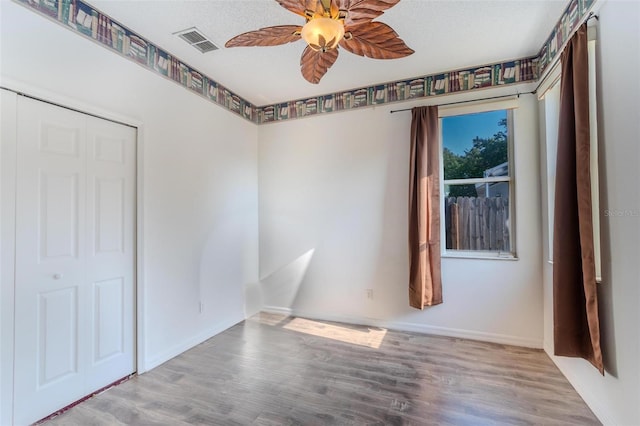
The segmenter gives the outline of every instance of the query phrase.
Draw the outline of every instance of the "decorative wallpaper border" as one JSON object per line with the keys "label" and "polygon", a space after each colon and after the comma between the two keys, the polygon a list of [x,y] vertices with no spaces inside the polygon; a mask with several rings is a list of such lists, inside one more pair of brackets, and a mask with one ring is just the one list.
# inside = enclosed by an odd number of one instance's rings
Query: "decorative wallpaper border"
{"label": "decorative wallpaper border", "polygon": [[480,89],[534,81],[538,80],[554,60],[596,0],[571,0],[549,36],[536,56],[441,73],[433,74],[307,98],[257,107],[202,73],[191,67],[106,15],[81,0],[14,0],[74,31],[95,41],[114,52],[162,76],[250,121],[259,124],[282,121],[327,113],[454,93],[466,92]]}
{"label": "decorative wallpaper border", "polygon": [[571,0],[566,8],[549,36],[538,53],[538,63],[540,77],[547,68],[560,53],[564,45],[569,39],[595,2],[595,0]]}
{"label": "decorative wallpaper border", "polygon": [[276,121],[280,121],[325,113],[354,109],[362,107],[392,103],[421,98],[474,90],[511,84],[534,81],[538,79],[537,66],[537,57],[530,57],[511,61],[418,77],[314,97],[258,107],[258,122],[262,124]]}
{"label": "decorative wallpaper border", "polygon": [[258,107],[258,124],[280,121],[349,109],[454,93],[518,83],[537,81],[559,54],[565,44],[582,21],[596,0],[571,0],[537,55],[532,57],[505,62],[419,77],[346,91],[342,92]]}
{"label": "decorative wallpaper border", "polygon": [[75,32],[91,39],[108,49],[136,63],[153,72],[169,79],[188,90],[209,100],[250,121],[255,122],[258,116],[256,106],[194,68],[190,66],[103,13],[81,0],[14,0],[70,29]]}

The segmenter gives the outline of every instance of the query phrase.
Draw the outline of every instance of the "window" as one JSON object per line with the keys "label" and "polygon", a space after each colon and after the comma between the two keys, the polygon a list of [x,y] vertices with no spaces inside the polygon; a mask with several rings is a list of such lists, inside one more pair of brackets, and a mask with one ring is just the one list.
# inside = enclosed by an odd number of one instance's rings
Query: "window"
{"label": "window", "polygon": [[511,158],[513,126],[513,116],[511,108],[497,110],[445,116],[441,118],[441,137],[442,157],[444,228],[445,254],[476,255],[503,257],[513,257],[514,250],[513,237],[513,169]]}
{"label": "window", "polygon": [[[554,210],[555,198],[555,182],[557,147],[557,140],[559,125],[560,91],[560,68],[550,72],[547,79],[553,82],[542,87],[546,87],[540,99],[544,104],[544,117],[546,158],[547,180],[546,192],[547,196],[547,246],[548,260],[551,264],[553,260]],[[590,157],[592,212],[595,268],[597,282],[601,282],[601,262],[599,188],[597,111],[596,82],[596,40],[595,27],[591,25],[588,29],[589,102],[590,140]]]}

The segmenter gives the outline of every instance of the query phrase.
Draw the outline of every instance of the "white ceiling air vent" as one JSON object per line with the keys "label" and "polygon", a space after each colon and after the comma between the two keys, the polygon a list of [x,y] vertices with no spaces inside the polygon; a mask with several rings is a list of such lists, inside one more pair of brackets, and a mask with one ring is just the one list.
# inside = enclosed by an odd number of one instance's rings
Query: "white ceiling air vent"
{"label": "white ceiling air vent", "polygon": [[209,40],[197,29],[197,28],[193,27],[188,29],[174,33],[184,40],[192,46],[199,50],[201,53],[205,53],[219,49],[216,45]]}

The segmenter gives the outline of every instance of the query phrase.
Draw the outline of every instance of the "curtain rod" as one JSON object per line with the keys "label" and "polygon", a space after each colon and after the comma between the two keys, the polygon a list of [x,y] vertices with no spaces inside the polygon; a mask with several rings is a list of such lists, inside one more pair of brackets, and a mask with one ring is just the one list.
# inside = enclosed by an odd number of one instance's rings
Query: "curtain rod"
{"label": "curtain rod", "polygon": [[[497,99],[506,98],[515,96],[519,97],[522,94],[535,94],[535,91],[530,91],[532,92],[516,93],[517,94],[503,95],[476,99],[461,101],[440,104],[437,106],[446,106],[466,103]],[[406,109],[392,110],[391,109],[390,113],[409,111],[414,108],[404,108]]]}
{"label": "curtain rod", "polygon": [[15,93],[16,95],[31,99],[48,104],[90,116],[132,128],[137,129],[137,127],[133,125],[124,122],[109,118],[106,118],[99,115],[84,111],[83,110],[68,106],[55,102],[17,90],[4,86],[0,86],[0,90],[6,90]]}

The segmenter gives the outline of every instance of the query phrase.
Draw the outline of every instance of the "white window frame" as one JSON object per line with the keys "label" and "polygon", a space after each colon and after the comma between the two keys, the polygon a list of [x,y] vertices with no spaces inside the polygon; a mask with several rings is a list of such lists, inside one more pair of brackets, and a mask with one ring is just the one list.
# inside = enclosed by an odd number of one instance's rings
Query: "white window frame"
{"label": "white window frame", "polygon": [[[589,106],[590,134],[590,164],[594,255],[596,279],[598,283],[602,281],[601,262],[601,242],[599,190],[598,151],[597,89],[596,68],[596,26],[588,26]],[[547,186],[547,231],[548,239],[547,243],[548,263],[553,264],[553,256],[554,218],[557,141],[559,122],[560,84],[560,65],[558,68],[550,72],[547,78],[551,83],[547,85],[540,98],[545,104],[545,131]]]}
{"label": "white window frame", "polygon": [[589,78],[589,108],[590,130],[590,163],[591,185],[592,211],[593,236],[594,246],[594,257],[596,282],[602,282],[601,257],[601,240],[600,217],[599,180],[599,159],[598,155],[599,147],[598,135],[597,96],[596,54],[597,32],[597,27],[594,25],[588,27],[588,56]]}
{"label": "white window frame", "polygon": [[[441,196],[440,207],[441,227],[440,225],[441,239],[441,256],[445,258],[465,258],[488,259],[517,260],[516,249],[515,186],[515,165],[514,156],[515,122],[514,115],[518,105],[518,98],[514,97],[491,102],[481,101],[475,103],[439,108],[439,160],[441,165],[440,170],[440,192]],[[492,183],[493,182],[509,182],[509,217],[510,227],[509,231],[510,243],[510,251],[467,250],[454,250],[446,248],[445,195],[445,185],[454,184]],[[467,179],[453,179],[444,181],[444,167],[443,154],[444,144],[442,132],[442,119],[447,117],[489,112],[507,109],[507,135],[509,171],[509,175],[505,177],[473,178]]]}
{"label": "white window frame", "polygon": [[548,239],[547,244],[548,262],[553,264],[553,239],[554,217],[555,193],[556,169],[557,145],[559,122],[560,90],[560,81],[559,75],[545,92],[543,97],[545,114],[544,118],[545,122],[546,171],[546,176],[547,188],[546,192],[547,198],[547,231]]}

